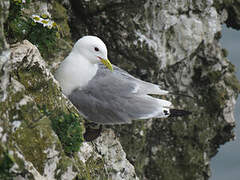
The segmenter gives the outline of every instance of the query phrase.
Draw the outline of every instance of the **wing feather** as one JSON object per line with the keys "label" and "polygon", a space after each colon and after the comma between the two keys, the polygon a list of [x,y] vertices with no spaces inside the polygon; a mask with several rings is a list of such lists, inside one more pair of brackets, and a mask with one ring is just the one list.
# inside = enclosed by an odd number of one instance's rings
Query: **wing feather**
{"label": "wing feather", "polygon": [[86,118],[92,121],[103,124],[114,124],[131,123],[131,120],[140,119],[144,119],[156,117],[164,117],[166,116],[163,112],[164,107],[171,107],[171,102],[164,100],[154,98],[148,95],[149,90],[147,91],[148,87],[152,93],[154,89],[157,85],[145,82],[137,79],[121,69],[115,66],[113,72],[106,70],[103,66],[99,65],[99,68],[96,75],[94,77],[88,84],[86,87],[80,89],[76,89],[68,96],[71,101]]}

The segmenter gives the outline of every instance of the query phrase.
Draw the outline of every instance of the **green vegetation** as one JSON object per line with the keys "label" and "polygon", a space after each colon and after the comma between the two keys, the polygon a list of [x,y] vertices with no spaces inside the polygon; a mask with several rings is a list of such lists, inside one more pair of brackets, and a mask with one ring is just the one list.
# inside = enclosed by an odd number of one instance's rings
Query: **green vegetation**
{"label": "green vegetation", "polygon": [[[35,64],[30,67],[24,63],[22,66],[18,68],[17,72],[15,77],[23,84],[27,92],[33,96],[38,108],[42,115],[40,116],[46,116],[51,122],[52,128],[58,136],[60,140],[65,152],[68,154],[78,151],[83,141],[83,133],[84,129],[83,127],[82,118],[78,116],[78,114],[68,111],[70,110],[65,109],[65,105],[61,101],[59,97],[61,97],[61,93],[57,88],[52,80],[47,80],[43,78],[43,73],[41,67],[37,64]],[[29,112],[27,110],[28,116],[25,117],[31,117]],[[34,119],[34,117],[31,118]]]}
{"label": "green vegetation", "polygon": [[[225,102],[229,99],[227,90],[221,84],[217,84],[221,79],[223,76],[222,72],[218,71],[212,71],[210,70],[211,66],[209,67],[205,66],[207,67],[198,67],[194,68],[195,73],[194,74],[193,78],[194,82],[198,82],[198,84],[202,87],[206,87],[208,88],[199,88],[198,86],[199,92],[200,95],[201,93],[204,98],[200,99],[200,103],[205,106],[207,107],[206,110],[211,116],[216,115],[223,109]],[[209,72],[205,75],[202,74],[204,74],[203,72],[205,71]],[[209,70],[205,69],[203,68],[208,68]]]}
{"label": "green vegetation", "polygon": [[0,147],[0,179],[5,180],[12,180],[14,175],[14,174],[9,172],[9,170],[13,165],[13,157],[11,157],[8,153],[4,151],[2,147]]}
{"label": "green vegetation", "polygon": [[73,113],[69,113],[59,112],[57,116],[56,116],[51,119],[52,123],[52,127],[55,132],[58,136],[60,140],[65,152],[68,154],[75,152],[76,152],[79,150],[80,146],[84,140],[83,135],[83,130],[84,130],[80,120],[78,114]]}
{"label": "green vegetation", "polygon": [[20,0],[11,0],[10,3],[9,16],[6,22],[5,23],[5,34],[7,38],[10,43],[15,43],[21,41],[25,39],[29,40],[32,43],[37,46],[41,53],[43,57],[47,59],[52,56],[56,50],[56,47],[57,41],[60,36],[57,24],[55,23],[51,20],[49,18],[46,14],[41,14],[41,16],[36,15],[31,17],[23,12],[22,8],[29,8],[29,6],[30,0],[28,0],[24,3]]}
{"label": "green vegetation", "polygon": [[235,91],[239,93],[240,93],[240,83],[235,74],[230,75],[232,76],[228,76],[224,77],[224,82],[225,82],[227,86],[229,86]]}

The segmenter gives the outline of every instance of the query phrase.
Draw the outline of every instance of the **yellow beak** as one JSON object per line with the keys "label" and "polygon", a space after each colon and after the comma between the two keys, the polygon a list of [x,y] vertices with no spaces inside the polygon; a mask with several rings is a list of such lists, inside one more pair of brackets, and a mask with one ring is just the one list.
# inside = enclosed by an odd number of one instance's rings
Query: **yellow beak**
{"label": "yellow beak", "polygon": [[111,71],[113,71],[113,68],[111,62],[107,59],[102,59],[101,57],[101,62]]}

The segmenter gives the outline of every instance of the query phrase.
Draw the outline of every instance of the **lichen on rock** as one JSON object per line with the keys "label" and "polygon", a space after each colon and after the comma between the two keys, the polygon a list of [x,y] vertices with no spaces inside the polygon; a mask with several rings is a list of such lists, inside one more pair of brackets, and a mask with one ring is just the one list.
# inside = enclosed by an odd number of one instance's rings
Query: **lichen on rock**
{"label": "lichen on rock", "polygon": [[[37,173],[49,176],[48,171],[55,170],[46,168],[54,163],[57,164],[60,154],[64,152],[62,148],[62,142],[57,138],[58,131],[53,131],[51,119],[53,117],[59,117],[57,113],[62,112],[68,114],[72,113],[67,109],[72,109],[72,112],[75,107],[67,106],[67,99],[62,94],[49,70],[46,69],[45,63],[42,59],[36,47],[31,44],[27,41],[23,41],[23,43],[16,45],[10,49],[11,53],[10,58],[2,65],[4,81],[1,81],[1,100],[0,107],[2,135],[1,138],[1,146],[6,154],[11,156],[12,162],[16,168],[8,170],[16,174],[23,171],[24,169],[29,173],[33,173],[28,167],[27,165],[31,166]],[[78,143],[82,143],[83,139],[82,134],[84,130],[82,126],[82,120],[76,121],[81,131],[76,134],[70,134],[73,136],[79,136]],[[70,146],[77,146],[74,150],[78,150],[80,146],[72,143]],[[55,152],[55,154],[52,158],[51,152]],[[48,110],[49,114],[44,113]]]}
{"label": "lichen on rock", "polygon": [[[99,4],[94,1],[83,1],[79,4],[72,0],[73,19],[70,24],[73,34],[73,38],[79,37],[83,34],[89,33],[100,36],[107,44],[110,58],[113,62],[144,80],[154,82],[171,91],[180,91],[195,97],[194,100],[182,97],[168,97],[176,107],[187,109],[193,112],[193,115],[185,119],[154,120],[141,122],[137,121],[130,125],[118,126],[114,128],[118,134],[129,159],[135,167],[138,175],[141,179],[154,179],[158,178],[165,179],[207,179],[210,175],[209,163],[211,158],[217,151],[218,146],[233,138],[234,117],[233,112],[234,102],[239,92],[239,83],[234,74],[232,66],[225,57],[226,55],[218,43],[220,36],[221,26],[228,18],[226,9],[217,7],[217,2],[209,0],[199,1],[160,1],[156,0],[138,1],[133,4],[127,0],[120,3],[103,2]],[[227,77],[232,77],[232,81],[226,83]],[[237,3],[229,2],[229,7]],[[88,18],[83,20],[83,16]]]}
{"label": "lichen on rock", "polygon": [[2,51],[8,48],[8,44],[7,44],[5,35],[4,34],[4,28],[3,28],[5,20],[7,19],[9,12],[9,6],[10,4],[8,0],[4,0],[0,2],[0,54],[2,54]]}
{"label": "lichen on rock", "polygon": [[[128,162],[120,144],[114,137],[111,130],[104,132],[102,137],[94,144],[84,143],[82,147],[84,130],[83,123],[83,119],[74,107],[61,92],[58,84],[51,73],[46,67],[46,64],[41,57],[37,48],[25,39],[22,43],[12,45],[8,59],[0,65],[3,72],[1,77],[0,126],[0,179],[22,178],[27,179],[60,179],[64,180],[77,178],[82,179],[94,179],[99,177],[105,179],[110,176],[120,180],[120,176],[126,179],[137,179],[133,166]],[[84,148],[89,154],[85,159],[81,152]],[[118,156],[114,157],[107,157],[115,153],[108,151],[118,151]],[[114,143],[110,147],[109,142]],[[105,147],[104,151],[99,149]],[[119,160],[120,164],[116,164]]]}

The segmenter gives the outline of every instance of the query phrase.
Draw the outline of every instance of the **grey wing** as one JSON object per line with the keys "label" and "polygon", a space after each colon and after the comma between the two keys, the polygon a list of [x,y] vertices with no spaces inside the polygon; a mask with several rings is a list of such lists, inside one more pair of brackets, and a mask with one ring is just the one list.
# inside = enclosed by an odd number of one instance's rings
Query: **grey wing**
{"label": "grey wing", "polygon": [[151,98],[138,96],[118,96],[115,94],[110,94],[107,92],[98,93],[86,90],[75,90],[69,97],[72,103],[76,106],[80,113],[84,115],[88,120],[101,124],[120,124],[131,123],[132,120],[141,119],[146,119],[155,117],[159,117],[159,113],[161,110],[162,106],[155,101]]}
{"label": "grey wing", "polygon": [[127,72],[118,67],[114,65],[113,66],[113,72],[111,72],[105,68],[106,67],[102,64],[99,64],[99,68],[97,74],[97,76],[105,76],[111,78],[114,76],[117,79],[121,79],[121,83],[122,81],[125,85],[127,83],[129,87],[128,91],[129,90],[131,90],[132,93],[141,94],[151,94],[164,95],[168,94],[168,91],[162,90],[158,85],[143,81],[134,77]]}
{"label": "grey wing", "polygon": [[161,108],[164,106],[171,106],[171,103],[167,101],[154,98],[145,94],[136,93],[136,86],[142,87],[138,84],[138,80],[130,75],[126,72],[115,66],[113,73],[105,69],[100,66],[96,76],[89,82],[87,86],[81,89],[76,89],[68,96],[71,101],[86,118],[97,123],[104,124],[114,124],[131,123],[131,120],[138,119],[145,119],[155,117],[160,117],[162,110]]}

